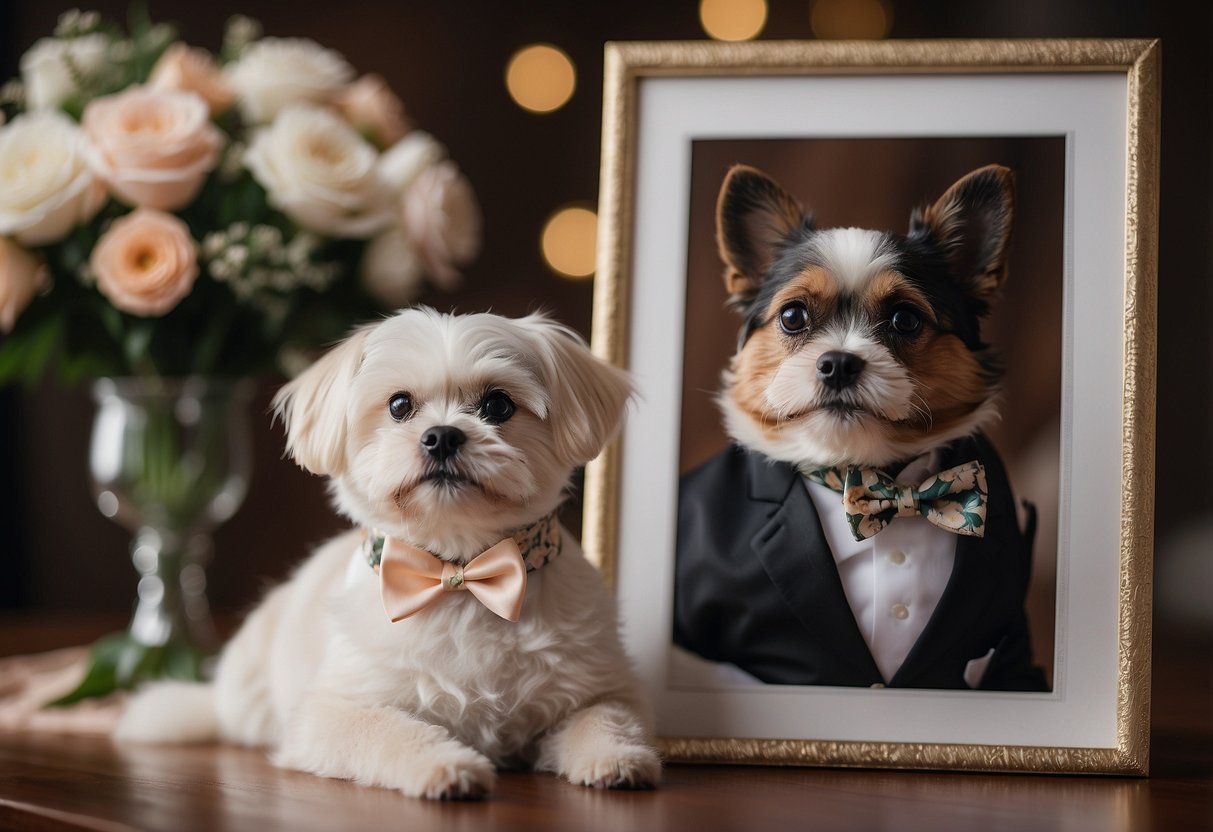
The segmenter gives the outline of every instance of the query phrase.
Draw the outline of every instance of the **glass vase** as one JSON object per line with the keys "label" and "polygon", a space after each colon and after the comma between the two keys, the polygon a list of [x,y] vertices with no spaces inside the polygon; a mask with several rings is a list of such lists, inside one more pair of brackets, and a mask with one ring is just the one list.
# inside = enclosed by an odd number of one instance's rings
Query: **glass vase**
{"label": "glass vase", "polygon": [[196,377],[173,379],[135,377],[97,380],[92,390],[98,407],[91,435],[89,464],[96,504],[102,513],[132,532],[131,556],[139,577],[135,610],[127,632],[106,637],[94,645],[90,669],[78,688],[55,704],[63,704],[133,686],[142,680],[158,678],[201,679],[219,645],[207,602],[205,569],[213,553],[209,533],[238,510],[245,496],[251,469],[251,440],[247,410],[254,389],[251,381]]}

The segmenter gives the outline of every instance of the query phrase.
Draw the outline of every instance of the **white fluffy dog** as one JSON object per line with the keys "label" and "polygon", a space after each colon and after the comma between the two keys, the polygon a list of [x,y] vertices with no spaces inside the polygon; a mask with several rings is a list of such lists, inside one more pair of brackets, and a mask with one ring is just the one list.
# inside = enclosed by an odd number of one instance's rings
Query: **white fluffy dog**
{"label": "white fluffy dog", "polygon": [[[160,684],[134,697],[115,733],[120,742],[186,742],[216,738],[271,748],[276,765],[432,798],[469,798],[490,793],[498,766],[531,766],[597,788],[655,785],[661,770],[636,683],[619,641],[613,600],[574,540],[549,519],[563,498],[571,470],[596,456],[616,431],[632,389],[624,373],[594,358],[577,335],[539,315],[513,320],[486,314],[450,316],[419,308],[358,331],[279,392],[274,405],[286,424],[288,450],[304,469],[329,477],[336,504],[358,527],[321,547],[286,583],[271,591],[227,646],[210,685]],[[517,622],[506,621],[471,592],[443,591],[463,581],[463,564],[512,536],[531,569]],[[443,578],[425,608],[393,624],[382,600],[377,549],[367,536],[385,541],[383,568],[396,541],[436,559]]]}

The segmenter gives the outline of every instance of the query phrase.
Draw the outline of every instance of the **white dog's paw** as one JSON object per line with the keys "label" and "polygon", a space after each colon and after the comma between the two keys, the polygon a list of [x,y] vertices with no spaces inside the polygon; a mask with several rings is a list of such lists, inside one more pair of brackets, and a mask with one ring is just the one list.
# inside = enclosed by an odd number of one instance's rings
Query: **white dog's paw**
{"label": "white dog's paw", "polygon": [[397,788],[407,796],[447,800],[481,799],[491,794],[496,778],[496,771],[492,762],[480,753],[455,741],[446,741],[425,749],[419,756],[409,760],[401,766]]}
{"label": "white dog's paw", "polygon": [[614,745],[606,748],[599,748],[587,753],[574,753],[568,763],[567,770],[561,773],[572,783],[597,788],[626,789],[645,789],[654,787],[659,782],[661,770],[660,758],[654,749],[643,745]]}

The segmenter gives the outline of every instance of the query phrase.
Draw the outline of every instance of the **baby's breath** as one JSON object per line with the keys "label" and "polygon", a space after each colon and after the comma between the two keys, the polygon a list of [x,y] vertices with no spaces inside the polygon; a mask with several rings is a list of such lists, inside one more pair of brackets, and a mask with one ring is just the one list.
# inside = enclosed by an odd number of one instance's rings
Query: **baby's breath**
{"label": "baby's breath", "polygon": [[244,159],[247,145],[239,141],[232,141],[228,146],[222,157],[218,167],[218,175],[223,182],[232,182],[241,176],[244,171]]}
{"label": "baby's breath", "polygon": [[54,30],[54,36],[61,38],[70,38],[77,37],[92,33],[100,27],[101,21],[100,14],[95,11],[83,12],[78,9],[70,9],[59,16],[57,24]]}
{"label": "baby's breath", "polygon": [[86,287],[90,287],[95,286],[97,279],[96,274],[92,268],[89,260],[84,260],[76,267],[75,274],[77,279],[80,284]]}
{"label": "baby's breath", "polygon": [[176,28],[168,24],[160,23],[152,26],[148,31],[146,35],[146,47],[153,49],[160,49],[171,43],[176,37]]}
{"label": "baby's breath", "polygon": [[218,282],[227,285],[237,299],[258,309],[269,317],[280,319],[286,315],[286,296],[300,288],[307,288],[322,293],[340,277],[341,269],[339,262],[317,261],[315,256],[324,242],[321,238],[308,232],[298,232],[288,242],[279,228],[265,224],[250,225],[244,222],[236,222],[225,229],[209,233],[203,238],[200,251],[208,274]]}
{"label": "baby's breath", "polygon": [[228,20],[226,25],[222,53],[225,60],[232,61],[237,60],[248,45],[260,38],[262,34],[262,28],[259,22],[249,17],[242,15],[235,15]]}
{"label": "baby's breath", "polygon": [[108,53],[110,60],[117,62],[124,62],[128,61],[133,57],[135,50],[135,45],[130,39],[117,39],[110,42],[108,46]]}

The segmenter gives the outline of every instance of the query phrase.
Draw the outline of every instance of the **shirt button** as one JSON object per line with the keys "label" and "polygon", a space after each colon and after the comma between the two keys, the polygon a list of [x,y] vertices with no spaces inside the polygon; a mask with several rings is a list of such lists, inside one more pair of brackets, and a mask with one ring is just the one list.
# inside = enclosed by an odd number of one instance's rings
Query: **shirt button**
{"label": "shirt button", "polygon": [[904,563],[906,559],[905,553],[899,550],[896,550],[889,553],[888,558],[893,564],[900,565]]}
{"label": "shirt button", "polygon": [[908,608],[904,604],[898,603],[892,605],[889,611],[891,616],[899,620],[904,620],[908,618],[909,612]]}
{"label": "shirt button", "polygon": [[882,689],[887,686],[883,683],[873,683],[869,688],[876,689]]}

